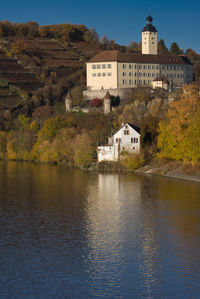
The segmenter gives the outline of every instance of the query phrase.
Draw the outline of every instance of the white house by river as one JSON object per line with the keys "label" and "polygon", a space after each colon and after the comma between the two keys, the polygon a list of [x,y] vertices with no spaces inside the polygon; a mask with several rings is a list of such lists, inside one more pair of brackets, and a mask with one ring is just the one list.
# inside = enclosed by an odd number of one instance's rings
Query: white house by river
{"label": "white house by river", "polygon": [[139,153],[140,151],[140,129],[131,124],[127,123],[126,124],[122,124],[122,126],[113,136],[108,139],[108,144],[103,146],[98,146],[98,162],[105,161],[103,160],[111,161],[115,161],[120,160],[120,156],[123,151],[124,151],[131,154],[132,153]]}

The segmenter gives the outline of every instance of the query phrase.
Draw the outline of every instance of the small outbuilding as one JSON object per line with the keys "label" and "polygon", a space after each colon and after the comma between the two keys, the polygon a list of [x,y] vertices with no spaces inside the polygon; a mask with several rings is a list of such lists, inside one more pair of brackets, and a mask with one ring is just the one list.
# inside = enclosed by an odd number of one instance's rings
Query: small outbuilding
{"label": "small outbuilding", "polygon": [[169,82],[165,76],[163,77],[158,77],[153,80],[152,85],[153,89],[160,88],[167,90],[169,89]]}

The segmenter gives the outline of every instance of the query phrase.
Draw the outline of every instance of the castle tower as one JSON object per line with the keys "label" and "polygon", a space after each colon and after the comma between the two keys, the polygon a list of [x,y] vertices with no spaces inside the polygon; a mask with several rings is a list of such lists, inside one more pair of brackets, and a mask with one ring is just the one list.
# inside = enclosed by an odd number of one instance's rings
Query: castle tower
{"label": "castle tower", "polygon": [[72,98],[69,90],[65,99],[65,107],[67,112],[71,111],[72,105]]}
{"label": "castle tower", "polygon": [[110,113],[111,111],[111,97],[108,91],[107,92],[104,98],[104,112],[106,115]]}
{"label": "castle tower", "polygon": [[147,24],[142,31],[142,54],[151,54],[156,55],[158,54],[157,49],[157,31],[156,29],[152,24],[153,19],[150,15],[146,18]]}

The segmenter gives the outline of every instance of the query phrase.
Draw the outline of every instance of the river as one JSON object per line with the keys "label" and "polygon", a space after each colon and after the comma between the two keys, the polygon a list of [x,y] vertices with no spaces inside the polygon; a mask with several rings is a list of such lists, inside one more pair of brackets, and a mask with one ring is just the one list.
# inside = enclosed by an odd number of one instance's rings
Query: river
{"label": "river", "polygon": [[0,298],[98,298],[200,298],[200,184],[186,181],[154,176],[138,176],[131,174],[117,174],[87,173],[74,169],[49,165],[14,162],[0,162]]}

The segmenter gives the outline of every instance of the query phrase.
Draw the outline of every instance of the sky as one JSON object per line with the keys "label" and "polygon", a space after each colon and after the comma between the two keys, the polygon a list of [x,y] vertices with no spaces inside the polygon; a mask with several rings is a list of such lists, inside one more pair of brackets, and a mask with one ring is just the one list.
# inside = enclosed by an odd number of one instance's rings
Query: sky
{"label": "sky", "polygon": [[90,28],[95,28],[99,36],[107,35],[108,39],[113,39],[121,45],[127,45],[132,41],[140,42],[141,38],[141,32],[146,23],[145,20],[149,12],[153,18],[153,24],[158,31],[158,40],[163,39],[168,47],[175,41],[183,49],[191,48],[200,54],[200,1],[178,1],[174,0],[162,1],[147,1],[123,0],[125,1],[109,0],[94,1],[88,0],[83,1],[79,0],[70,1],[72,0],[28,0],[11,0],[9,1],[2,1],[0,12],[0,19],[12,22],[17,22],[37,21],[39,25],[68,23],[75,24],[83,24]]}

